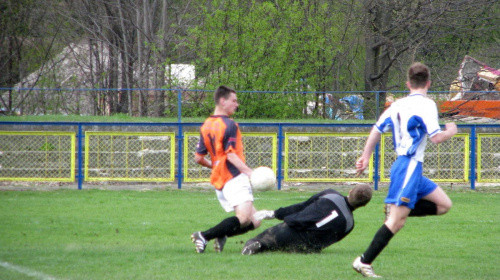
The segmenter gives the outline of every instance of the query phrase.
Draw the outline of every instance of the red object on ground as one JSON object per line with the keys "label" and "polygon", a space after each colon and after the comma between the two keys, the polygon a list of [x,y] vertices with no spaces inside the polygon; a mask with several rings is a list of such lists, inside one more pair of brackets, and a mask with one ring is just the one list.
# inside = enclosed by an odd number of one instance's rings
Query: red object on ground
{"label": "red object on ground", "polygon": [[443,102],[440,106],[440,112],[445,113],[458,113],[458,115],[491,118],[500,119],[500,100],[457,100],[455,101],[447,101]]}

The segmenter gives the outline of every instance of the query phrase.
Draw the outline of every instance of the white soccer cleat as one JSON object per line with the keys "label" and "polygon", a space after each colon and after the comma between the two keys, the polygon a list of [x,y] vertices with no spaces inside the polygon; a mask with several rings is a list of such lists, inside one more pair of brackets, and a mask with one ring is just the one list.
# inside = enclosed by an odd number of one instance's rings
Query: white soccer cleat
{"label": "white soccer cleat", "polygon": [[205,239],[201,234],[201,232],[196,232],[191,235],[191,239],[194,244],[195,244],[195,248],[197,253],[204,253],[206,246],[207,243]]}
{"label": "white soccer cleat", "polygon": [[262,210],[255,213],[254,216],[255,219],[260,221],[264,219],[274,219],[275,217],[274,211],[268,210]]}
{"label": "white soccer cleat", "polygon": [[375,274],[371,265],[362,263],[360,259],[361,259],[361,257],[357,257],[354,261],[352,266],[355,271],[361,274],[365,277],[372,278],[383,278],[380,276]]}

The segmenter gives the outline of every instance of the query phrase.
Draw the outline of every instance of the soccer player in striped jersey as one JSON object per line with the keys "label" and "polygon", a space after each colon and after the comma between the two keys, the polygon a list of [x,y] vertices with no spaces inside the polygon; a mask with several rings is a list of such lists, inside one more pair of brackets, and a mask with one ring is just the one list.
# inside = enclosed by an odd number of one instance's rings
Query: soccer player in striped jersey
{"label": "soccer player in striped jersey", "polygon": [[392,238],[405,224],[408,216],[416,216],[439,215],[445,214],[452,207],[452,202],[443,190],[432,181],[423,175],[422,167],[427,136],[433,144],[438,144],[447,140],[457,133],[457,126],[453,123],[445,123],[445,130],[441,130],[438,121],[438,110],[435,102],[426,96],[431,84],[429,68],[425,65],[417,62],[409,67],[407,85],[410,91],[409,95],[392,103],[388,109],[384,111],[370,133],[361,157],[357,161],[355,165],[359,174],[367,168],[370,157],[381,138],[381,134],[390,130],[393,134],[394,148],[398,156],[391,169],[389,190],[385,200],[386,206],[386,221],[377,232],[368,248],[361,256],[356,258],[353,264],[353,268],[364,276],[369,277],[380,278],[374,272],[371,264]]}
{"label": "soccer player in striped jersey", "polygon": [[[214,92],[215,109],[214,114],[205,120],[200,130],[200,137],[195,154],[195,160],[198,164],[212,169],[210,180],[215,189],[218,200],[226,212],[235,212],[235,216],[227,218],[208,230],[195,232],[191,235],[191,239],[195,245],[196,253],[204,253],[208,241],[214,240],[214,248],[216,252],[221,252],[224,247],[227,237],[242,234],[259,227],[261,222],[253,217],[256,210],[253,204],[253,195],[249,178],[253,170],[246,165],[243,150],[241,133],[238,125],[230,116],[234,114],[238,107],[236,91],[225,86],[221,86]],[[205,158],[206,154],[210,154],[210,159]]]}

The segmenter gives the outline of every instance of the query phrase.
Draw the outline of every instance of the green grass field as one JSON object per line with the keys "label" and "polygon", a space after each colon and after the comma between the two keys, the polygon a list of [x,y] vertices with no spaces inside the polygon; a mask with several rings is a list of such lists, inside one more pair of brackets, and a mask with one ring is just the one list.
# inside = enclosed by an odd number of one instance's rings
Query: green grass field
{"label": "green grass field", "polygon": [[[215,254],[212,241],[204,254],[196,254],[189,237],[192,232],[209,228],[228,216],[220,207],[213,191],[201,190],[159,190],[143,191],[89,190],[21,191],[0,191],[0,279],[274,279],[362,279],[351,267],[352,260],[364,251],[383,221],[382,202],[386,191],[378,191],[368,206],[354,212],[356,225],[352,233],[342,241],[329,247],[320,254],[299,254],[269,253],[243,257],[240,253],[244,242],[278,221],[264,221],[262,227],[252,232],[229,239],[224,252]],[[455,205],[447,215],[439,217],[411,218],[403,230],[398,233],[374,264],[375,272],[387,279],[499,279],[498,261],[500,257],[500,194],[496,191],[481,192],[468,190],[448,191]],[[255,204],[258,209],[272,209],[305,200],[313,193],[287,190],[257,193]]]}

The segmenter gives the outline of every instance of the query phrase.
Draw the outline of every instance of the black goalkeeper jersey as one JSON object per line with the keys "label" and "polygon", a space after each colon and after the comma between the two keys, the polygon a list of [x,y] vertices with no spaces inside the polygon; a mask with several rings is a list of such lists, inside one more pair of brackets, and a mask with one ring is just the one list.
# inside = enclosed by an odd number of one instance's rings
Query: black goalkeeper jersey
{"label": "black goalkeeper jersey", "polygon": [[275,218],[282,220],[291,228],[296,230],[299,234],[303,236],[303,240],[310,246],[320,250],[342,239],[351,232],[354,227],[354,221],[352,212],[354,209],[347,203],[347,197],[342,196],[339,192],[331,189],[327,189],[313,196],[304,202],[277,209],[275,212]]}

